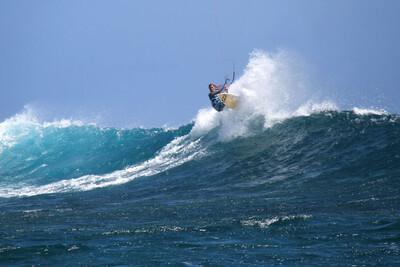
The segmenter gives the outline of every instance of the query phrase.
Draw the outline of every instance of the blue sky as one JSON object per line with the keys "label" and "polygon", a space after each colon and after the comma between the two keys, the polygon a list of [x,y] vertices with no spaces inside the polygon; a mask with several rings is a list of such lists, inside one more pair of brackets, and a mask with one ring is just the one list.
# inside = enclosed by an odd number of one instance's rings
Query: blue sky
{"label": "blue sky", "polygon": [[201,107],[208,107],[207,86],[210,81],[220,81],[230,72],[234,61],[238,74],[242,73],[252,49],[261,49],[272,52],[281,49],[287,49],[299,55],[310,67],[316,89],[345,107],[358,106],[384,108],[392,112],[399,113],[400,51],[400,1],[315,0],[241,1],[224,0],[216,1],[159,1],[43,0],[39,1],[21,0],[0,0],[0,121],[21,111],[26,104],[30,104],[50,118],[99,118],[104,124],[119,126],[176,126],[190,121]]}

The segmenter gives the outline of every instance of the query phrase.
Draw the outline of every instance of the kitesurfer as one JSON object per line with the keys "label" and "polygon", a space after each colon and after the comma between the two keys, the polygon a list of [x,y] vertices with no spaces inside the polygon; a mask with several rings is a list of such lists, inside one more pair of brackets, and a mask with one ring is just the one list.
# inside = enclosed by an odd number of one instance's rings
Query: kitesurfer
{"label": "kitesurfer", "polygon": [[219,97],[218,94],[223,93],[228,93],[229,84],[226,81],[224,85],[217,85],[213,83],[210,83],[209,85],[209,89],[210,93],[209,94],[209,98],[214,109],[218,111],[219,112],[223,110],[225,106],[225,105]]}

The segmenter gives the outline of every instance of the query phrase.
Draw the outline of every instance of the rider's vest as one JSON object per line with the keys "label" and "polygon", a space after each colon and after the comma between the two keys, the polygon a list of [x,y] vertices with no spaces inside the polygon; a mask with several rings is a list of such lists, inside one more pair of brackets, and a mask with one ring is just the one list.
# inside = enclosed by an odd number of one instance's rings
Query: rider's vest
{"label": "rider's vest", "polygon": [[210,93],[209,94],[209,98],[212,104],[213,108],[219,112],[223,110],[225,106],[225,105],[221,100],[218,95],[219,94],[214,94],[214,95]]}

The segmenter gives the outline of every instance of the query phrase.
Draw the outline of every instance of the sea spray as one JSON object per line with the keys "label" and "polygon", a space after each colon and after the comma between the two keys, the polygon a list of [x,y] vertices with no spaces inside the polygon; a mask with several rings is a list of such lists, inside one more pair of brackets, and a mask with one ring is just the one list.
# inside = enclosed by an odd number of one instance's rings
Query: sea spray
{"label": "sea spray", "polygon": [[251,53],[249,62],[242,76],[234,83],[230,86],[230,92],[239,96],[239,105],[237,109],[233,110],[225,109],[224,112],[216,112],[210,108],[199,110],[195,120],[195,124],[192,133],[199,135],[203,134],[219,126],[219,140],[230,140],[235,137],[251,135],[271,126],[278,122],[293,116],[304,115],[308,115],[312,113],[327,110],[335,110],[338,108],[336,104],[328,100],[317,100],[311,84],[307,79],[300,60],[295,55],[283,50],[274,54],[265,52],[260,50],[257,50]]}

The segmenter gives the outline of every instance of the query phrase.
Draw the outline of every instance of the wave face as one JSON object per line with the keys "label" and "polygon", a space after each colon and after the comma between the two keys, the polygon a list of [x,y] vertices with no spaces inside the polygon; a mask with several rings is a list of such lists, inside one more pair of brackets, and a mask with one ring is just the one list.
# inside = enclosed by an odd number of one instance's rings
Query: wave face
{"label": "wave face", "polygon": [[171,130],[159,129],[133,129],[127,130],[111,128],[101,128],[91,124],[84,124],[78,121],[70,121],[66,120],[49,123],[40,123],[33,117],[24,113],[0,124],[0,186],[0,196],[31,195],[46,193],[57,192],[57,189],[44,191],[35,191],[35,188],[46,188],[46,185],[62,184],[66,185],[58,188],[59,192],[68,190],[68,181],[72,182],[81,177],[97,177],[123,169],[136,163],[145,161],[153,157],[159,150],[178,137],[187,134],[190,130],[191,126],[184,126],[178,129]]}
{"label": "wave face", "polygon": [[210,109],[199,110],[194,122],[175,129],[125,129],[106,128],[71,120],[43,122],[26,112],[0,123],[0,265],[108,265],[156,266],[169,264],[175,266],[377,266],[400,266],[400,117],[383,111],[357,108],[343,112],[331,101],[315,101],[303,83],[287,68],[285,55],[272,56],[257,51],[252,56],[243,76],[232,86],[232,91],[240,96],[241,101],[237,110],[228,110],[218,113]]}

